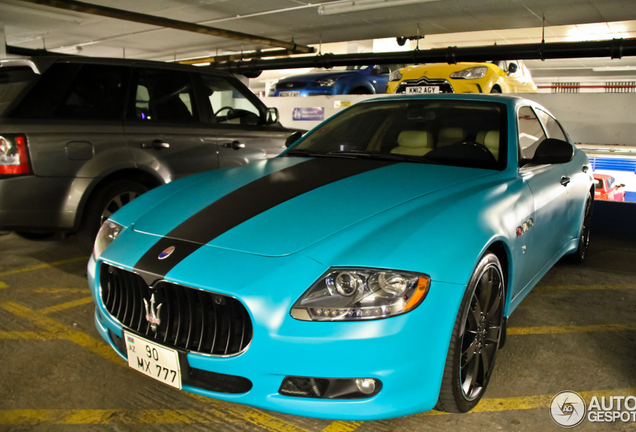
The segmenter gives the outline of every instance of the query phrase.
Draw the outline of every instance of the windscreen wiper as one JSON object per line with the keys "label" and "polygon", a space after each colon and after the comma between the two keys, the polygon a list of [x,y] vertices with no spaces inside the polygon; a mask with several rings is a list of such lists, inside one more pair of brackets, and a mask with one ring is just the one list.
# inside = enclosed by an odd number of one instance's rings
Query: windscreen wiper
{"label": "windscreen wiper", "polygon": [[338,155],[347,156],[362,157],[374,159],[387,160],[410,162],[423,163],[440,164],[437,161],[421,156],[404,155],[400,154],[377,152],[371,152],[360,150],[348,150],[346,151],[333,151],[328,153],[328,155]]}
{"label": "windscreen wiper", "polygon": [[284,156],[290,156],[313,157],[343,157],[354,158],[354,155],[339,154],[336,152],[322,153],[318,152],[314,152],[308,149],[293,149],[286,152]]}

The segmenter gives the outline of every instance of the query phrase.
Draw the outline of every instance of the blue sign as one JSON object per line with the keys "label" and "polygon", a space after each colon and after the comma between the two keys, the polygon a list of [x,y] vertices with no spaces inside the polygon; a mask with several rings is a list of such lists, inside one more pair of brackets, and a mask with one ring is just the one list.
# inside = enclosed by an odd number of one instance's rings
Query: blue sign
{"label": "blue sign", "polygon": [[301,107],[299,108],[293,108],[292,117],[294,121],[324,121],[324,107]]}

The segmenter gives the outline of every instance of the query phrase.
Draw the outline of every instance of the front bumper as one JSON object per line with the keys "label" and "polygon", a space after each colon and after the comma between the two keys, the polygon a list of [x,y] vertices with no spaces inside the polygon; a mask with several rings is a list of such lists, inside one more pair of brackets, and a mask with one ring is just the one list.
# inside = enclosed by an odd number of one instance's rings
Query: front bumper
{"label": "front bumper", "polygon": [[80,201],[92,179],[56,177],[40,177],[33,175],[0,178],[0,229],[36,231],[69,231],[73,229]]}
{"label": "front bumper", "polygon": [[277,97],[280,96],[280,92],[294,91],[298,91],[301,97],[314,96],[318,96],[331,95],[336,94],[333,87],[309,87],[311,88],[306,88],[291,90],[284,90],[286,89],[277,90],[273,96]]}
{"label": "front bumper", "polygon": [[[251,344],[243,353],[229,357],[217,357],[191,352],[185,356],[189,367],[217,373],[247,378],[254,384],[250,390],[241,394],[220,393],[184,385],[184,390],[219,399],[301,416],[346,420],[374,420],[403,416],[433,409],[437,401],[451,332],[464,289],[461,285],[433,282],[429,294],[422,304],[412,312],[392,318],[362,322],[306,322],[293,319],[289,312],[295,302],[328,267],[300,255],[275,258],[250,255],[204,246],[172,270],[165,279],[171,282],[234,296],[246,306],[253,325],[253,338]],[[374,378],[382,381],[382,391],[369,399],[318,399],[284,396],[277,393],[285,376],[299,376],[329,378]],[[122,327],[105,309],[99,294],[99,264],[91,258],[88,267],[89,285],[96,304],[95,323],[102,337],[115,348],[109,332],[122,338]],[[121,266],[133,252],[116,248],[125,242],[117,241],[103,255],[104,261]],[[236,283],[236,276],[248,273],[264,275],[253,283]],[[299,285],[295,287],[281,286],[280,280]],[[115,256],[123,258],[118,263],[111,258]],[[286,277],[292,271],[295,278]]]}
{"label": "front bumper", "polygon": [[397,81],[389,82],[386,92],[392,94],[405,92],[404,87],[423,86],[436,86],[440,87],[440,93],[489,93],[492,86],[486,79],[475,80],[455,79],[438,78],[424,77],[416,79],[405,79],[401,81]]}

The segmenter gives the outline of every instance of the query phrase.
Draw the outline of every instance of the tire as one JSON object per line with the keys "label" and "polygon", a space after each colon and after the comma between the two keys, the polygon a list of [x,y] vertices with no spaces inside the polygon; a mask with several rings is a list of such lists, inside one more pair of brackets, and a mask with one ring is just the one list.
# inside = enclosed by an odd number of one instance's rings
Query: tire
{"label": "tire", "polygon": [[493,94],[500,94],[502,93],[500,89],[498,89],[500,88],[495,86],[491,89],[490,93]]}
{"label": "tire", "polygon": [[[480,261],[471,278],[465,293],[455,321],[443,374],[441,389],[436,409],[453,413],[465,413],[475,407],[484,394],[493,371],[496,357],[502,335],[502,329],[505,324],[504,316],[505,284],[501,265],[497,257],[489,252]],[[489,312],[483,313],[482,309]]]}
{"label": "tire", "polygon": [[348,94],[373,94],[369,90],[363,87],[358,87],[351,90],[352,91]]}
{"label": "tire", "polygon": [[591,222],[593,206],[593,196],[590,192],[587,197],[584,210],[582,223],[577,250],[572,254],[567,256],[568,260],[573,263],[583,263],[586,259],[588,247],[589,247]]}
{"label": "tire", "polygon": [[94,241],[98,231],[102,224],[108,217],[135,198],[149,190],[146,186],[140,183],[128,180],[120,180],[105,185],[94,192],[87,204],[77,236],[78,242],[82,251],[88,254],[92,252]]}

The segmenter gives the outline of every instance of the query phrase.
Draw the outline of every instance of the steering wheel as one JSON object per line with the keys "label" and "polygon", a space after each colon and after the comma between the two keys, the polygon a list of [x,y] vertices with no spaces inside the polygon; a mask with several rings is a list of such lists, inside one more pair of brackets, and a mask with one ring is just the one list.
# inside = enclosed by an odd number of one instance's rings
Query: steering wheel
{"label": "steering wheel", "polygon": [[494,157],[491,152],[485,145],[472,141],[462,141],[452,144],[455,145],[464,145],[471,146],[476,149],[478,149],[483,152],[492,157]]}
{"label": "steering wheel", "polygon": [[219,113],[225,110],[228,110],[226,117],[228,117],[234,114],[234,108],[230,106],[224,106],[222,107],[213,114],[217,117]]}

